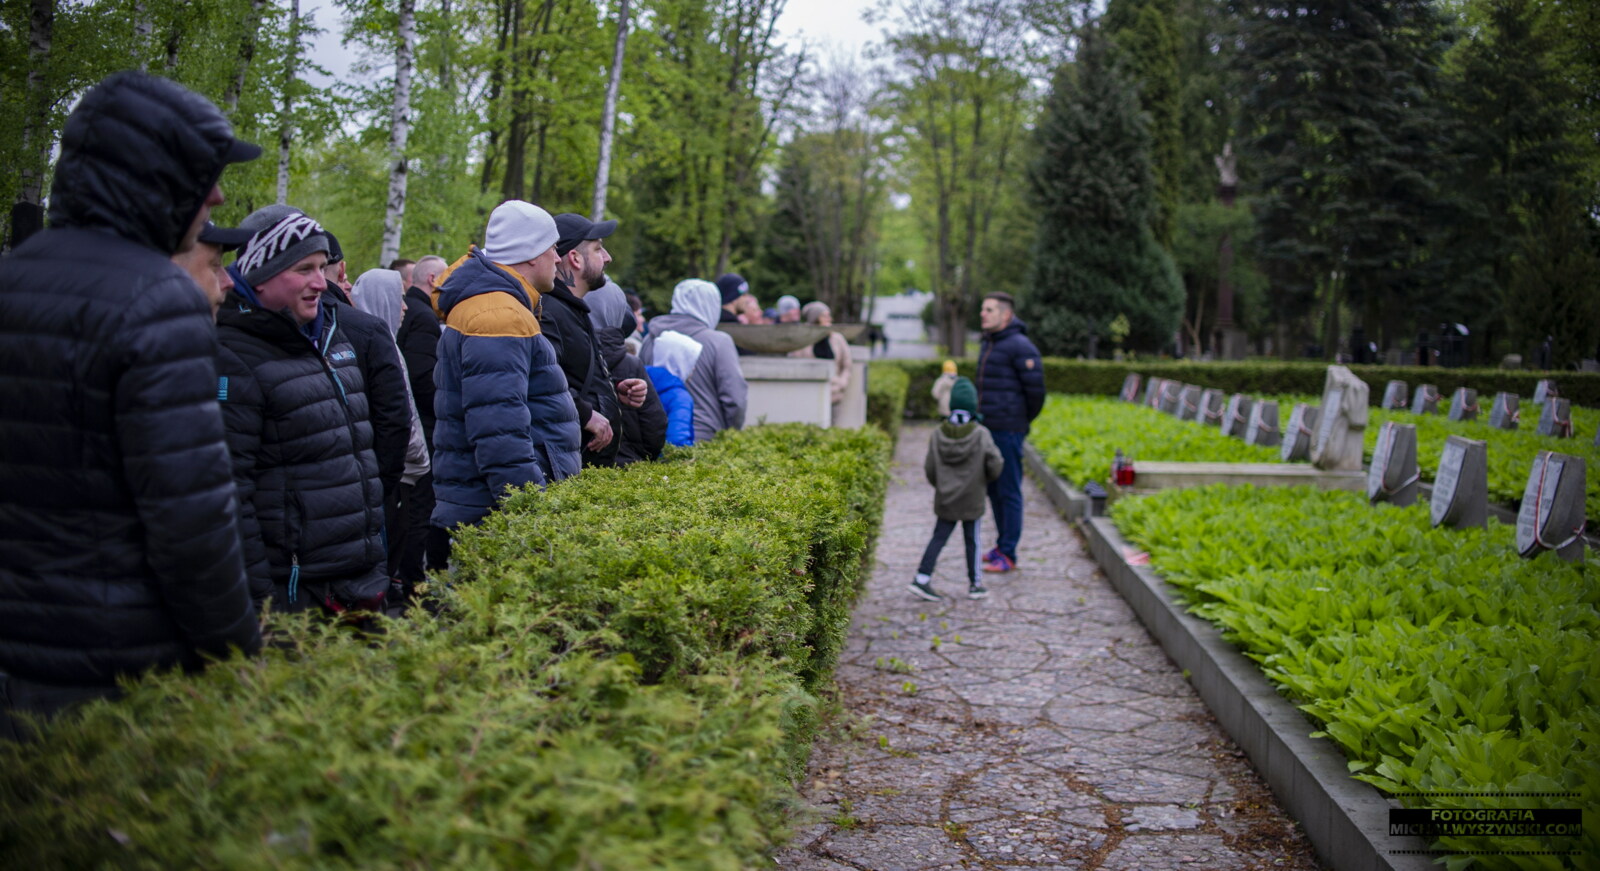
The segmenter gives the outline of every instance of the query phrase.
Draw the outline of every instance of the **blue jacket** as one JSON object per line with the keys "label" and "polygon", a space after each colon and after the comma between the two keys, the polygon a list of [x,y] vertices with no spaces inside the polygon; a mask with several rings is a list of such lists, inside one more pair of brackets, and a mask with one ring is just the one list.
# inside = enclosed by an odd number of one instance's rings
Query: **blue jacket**
{"label": "blue jacket", "polygon": [[1034,344],[1026,336],[1026,325],[1014,316],[1011,323],[1001,330],[983,336],[975,382],[985,426],[992,431],[1027,433],[1032,422],[1042,410],[1045,394],[1041,356]]}
{"label": "blue jacket", "polygon": [[666,411],[668,424],[666,442],[676,446],[689,446],[694,444],[694,428],[693,423],[694,401],[683,382],[664,367],[651,366],[646,369]]}
{"label": "blue jacket", "polygon": [[443,326],[434,373],[436,389],[433,470],[436,502],[431,525],[448,529],[461,524],[476,524],[493,509],[506,490],[532,483],[542,486],[579,473],[581,431],[575,405],[551,344],[542,334],[535,310],[540,295],[524,279],[475,250],[452,264],[434,297]]}

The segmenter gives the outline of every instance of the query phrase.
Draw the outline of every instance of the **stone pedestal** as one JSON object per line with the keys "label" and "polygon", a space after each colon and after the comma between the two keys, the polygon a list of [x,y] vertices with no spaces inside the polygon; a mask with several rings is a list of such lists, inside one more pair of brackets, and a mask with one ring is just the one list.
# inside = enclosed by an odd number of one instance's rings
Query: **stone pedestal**
{"label": "stone pedestal", "polygon": [[831,360],[764,356],[746,356],[740,358],[739,363],[749,386],[746,426],[768,423],[800,422],[825,427],[832,426],[832,406],[828,381],[835,364]]}
{"label": "stone pedestal", "polygon": [[1241,393],[1236,393],[1230,398],[1224,411],[1220,426],[1222,434],[1242,439],[1249,422],[1252,404],[1252,400],[1247,396]]}
{"label": "stone pedestal", "polygon": [[1245,443],[1263,446],[1276,446],[1280,444],[1280,435],[1278,427],[1278,405],[1276,401],[1261,400],[1253,404],[1244,436]]}
{"label": "stone pedestal", "polygon": [[1386,385],[1381,407],[1387,410],[1405,410],[1408,405],[1407,396],[1409,387],[1405,381],[1391,380]]}
{"label": "stone pedestal", "polygon": [[1489,425],[1498,429],[1511,430],[1517,430],[1520,419],[1519,404],[1519,396],[1508,392],[1498,392],[1496,396],[1489,417]]}
{"label": "stone pedestal", "polygon": [[1200,399],[1200,411],[1198,421],[1210,426],[1220,426],[1225,411],[1226,397],[1222,391],[1217,389],[1207,389],[1202,392]]}
{"label": "stone pedestal", "polygon": [[1583,458],[1541,450],[1531,468],[1517,521],[1516,543],[1519,553],[1525,557],[1532,557],[1545,550],[1555,550],[1563,560],[1582,561],[1584,546],[1586,469]]}
{"label": "stone pedestal", "polygon": [[1380,430],[1367,476],[1367,498],[1373,503],[1384,501],[1400,506],[1408,506],[1415,503],[1420,479],[1416,453],[1416,428],[1412,425],[1391,422],[1385,422]]}
{"label": "stone pedestal", "polygon": [[1319,468],[1333,470],[1358,470],[1362,468],[1364,431],[1368,421],[1369,387],[1346,367],[1336,365],[1328,367],[1317,429],[1311,452],[1311,462]]}
{"label": "stone pedestal", "polygon": [[1311,446],[1316,430],[1319,410],[1317,406],[1313,406],[1303,403],[1297,403],[1292,410],[1289,418],[1283,430],[1280,454],[1281,459],[1285,462],[1305,461],[1309,459]]}
{"label": "stone pedestal", "polygon": [[1412,398],[1411,409],[1412,414],[1425,415],[1437,414],[1437,405],[1441,397],[1435,385],[1429,384],[1421,384],[1417,389]]}
{"label": "stone pedestal", "polygon": [[1442,451],[1440,465],[1434,481],[1430,503],[1431,524],[1435,527],[1446,525],[1457,527],[1488,527],[1487,458],[1487,443],[1450,434]]}
{"label": "stone pedestal", "polygon": [[1469,421],[1476,420],[1479,410],[1476,390],[1463,387],[1457,389],[1452,396],[1451,402],[1447,417],[1452,421]]}
{"label": "stone pedestal", "polygon": [[831,426],[838,428],[859,428],[867,424],[867,388],[868,368],[867,360],[852,360],[851,379],[840,402],[833,406]]}

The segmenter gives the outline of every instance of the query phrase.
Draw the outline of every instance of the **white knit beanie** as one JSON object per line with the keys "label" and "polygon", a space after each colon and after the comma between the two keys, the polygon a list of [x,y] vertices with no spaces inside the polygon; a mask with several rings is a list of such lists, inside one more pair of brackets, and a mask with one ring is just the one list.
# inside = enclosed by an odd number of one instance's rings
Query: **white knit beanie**
{"label": "white knit beanie", "polygon": [[547,211],[533,204],[518,200],[511,200],[501,204],[493,210],[488,224],[483,254],[491,261],[507,265],[514,265],[535,259],[557,243],[558,233],[554,219]]}

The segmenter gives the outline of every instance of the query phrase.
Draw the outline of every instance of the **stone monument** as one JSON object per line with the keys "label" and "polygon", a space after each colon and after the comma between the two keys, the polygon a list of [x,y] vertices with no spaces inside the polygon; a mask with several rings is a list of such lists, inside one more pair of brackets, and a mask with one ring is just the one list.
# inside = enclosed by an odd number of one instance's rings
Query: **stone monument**
{"label": "stone monument", "polygon": [[1243,440],[1248,444],[1264,446],[1278,446],[1281,440],[1278,425],[1278,405],[1276,401],[1262,400],[1253,403]]}
{"label": "stone monument", "polygon": [[1220,426],[1225,412],[1226,400],[1223,392],[1218,389],[1205,389],[1200,398],[1200,410],[1199,421],[1210,426]]}
{"label": "stone monument", "polygon": [[1452,421],[1469,421],[1476,420],[1479,409],[1477,401],[1477,393],[1474,389],[1461,387],[1453,393],[1447,418]]}
{"label": "stone monument", "polygon": [[1507,392],[1497,392],[1488,421],[1491,427],[1507,430],[1516,430],[1520,419],[1519,406],[1519,397],[1515,394]]}
{"label": "stone monument", "polygon": [[1144,402],[1147,407],[1159,409],[1163,388],[1168,379],[1158,378],[1151,378],[1147,385]]}
{"label": "stone monument", "polygon": [[1536,387],[1531,402],[1535,404],[1542,405],[1548,400],[1559,396],[1556,384],[1552,379],[1542,379],[1537,382]]}
{"label": "stone monument", "polygon": [[1421,384],[1417,389],[1412,399],[1411,412],[1418,415],[1426,415],[1437,414],[1437,405],[1441,397],[1435,385],[1429,384]]}
{"label": "stone monument", "polygon": [[1397,380],[1392,380],[1387,383],[1381,407],[1387,410],[1405,410],[1408,406],[1407,398],[1408,386],[1405,381]]}
{"label": "stone monument", "polygon": [[1386,501],[1399,506],[1409,506],[1415,503],[1419,487],[1420,477],[1417,460],[1416,429],[1414,425],[1389,422],[1384,423],[1380,431],[1367,476],[1367,497],[1371,503]]}
{"label": "stone monument", "polygon": [[1243,438],[1248,424],[1251,411],[1252,399],[1241,393],[1235,393],[1229,400],[1223,415],[1220,426],[1223,435]]}
{"label": "stone monument", "polygon": [[1204,391],[1196,385],[1185,385],[1180,393],[1179,398],[1179,406],[1177,415],[1180,420],[1194,421],[1199,419],[1201,397]]}
{"label": "stone monument", "polygon": [[1159,405],[1159,410],[1170,415],[1177,415],[1180,405],[1179,397],[1183,386],[1179,381],[1169,379],[1163,381],[1160,392]]}
{"label": "stone monument", "polygon": [[1431,524],[1435,527],[1446,525],[1457,527],[1486,527],[1488,523],[1487,463],[1487,443],[1450,434],[1441,453],[1440,465],[1434,481],[1430,505]]}
{"label": "stone monument", "polygon": [[1138,393],[1141,377],[1136,373],[1128,373],[1125,378],[1119,397],[1123,402],[1136,402],[1138,397]]}
{"label": "stone monument", "polygon": [[1319,468],[1327,470],[1359,471],[1362,467],[1364,431],[1368,423],[1369,386],[1343,365],[1328,366],[1318,423],[1310,454],[1311,462]]}
{"label": "stone monument", "polygon": [[1283,462],[1305,461],[1309,459],[1311,443],[1317,426],[1318,407],[1302,403],[1296,403],[1284,428],[1282,442],[1280,446],[1280,456]]}
{"label": "stone monument", "polygon": [[1531,467],[1516,526],[1516,543],[1518,551],[1523,557],[1532,557],[1545,550],[1553,550],[1566,561],[1579,561],[1583,559],[1584,541],[1582,535],[1585,524],[1585,464],[1583,458],[1541,450]]}
{"label": "stone monument", "polygon": [[1537,432],[1540,435],[1551,436],[1558,438],[1572,438],[1574,434],[1571,412],[1570,400],[1550,396],[1542,406]]}

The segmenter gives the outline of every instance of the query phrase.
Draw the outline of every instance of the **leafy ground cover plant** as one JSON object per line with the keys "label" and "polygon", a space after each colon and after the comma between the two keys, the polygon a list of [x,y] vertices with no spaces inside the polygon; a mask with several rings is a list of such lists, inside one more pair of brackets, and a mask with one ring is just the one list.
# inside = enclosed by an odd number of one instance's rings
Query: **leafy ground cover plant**
{"label": "leafy ground cover plant", "polygon": [[1079,487],[1090,481],[1106,482],[1116,449],[1135,460],[1202,462],[1278,462],[1279,449],[1245,444],[1242,440],[1222,435],[1217,428],[1178,419],[1154,409],[1108,397],[1051,394],[1047,399],[1044,410],[1031,427],[1029,439],[1056,473]]}
{"label": "leafy ground cover plant", "polygon": [[878,523],[887,474],[888,438],[874,428],[854,433],[785,425],[727,434],[661,463],[591,474],[516,497],[491,523],[459,540],[460,572],[436,593],[436,606],[367,636],[301,617],[269,616],[274,645],[256,659],[233,658],[196,675],[153,675],[132,685],[118,703],[98,703],[54,724],[31,746],[0,745],[0,864],[6,867],[437,868],[745,868],[760,864],[784,834],[785,817],[816,721],[815,690],[830,674]]}
{"label": "leafy ground cover plant", "polygon": [[[1117,502],[1112,514],[1124,536],[1151,554],[1151,563],[1195,613],[1213,622],[1346,752],[1353,776],[1395,794],[1422,791],[1577,793],[1578,799],[1434,797],[1402,799],[1407,805],[1435,807],[1585,807],[1583,839],[1450,838],[1440,844],[1458,852],[1450,867],[1467,868],[1470,851],[1580,850],[1590,863],[1600,857],[1594,810],[1600,803],[1600,565],[1563,563],[1550,553],[1529,561],[1515,555],[1513,529],[1496,523],[1485,529],[1431,529],[1426,505],[1369,507],[1359,494],[1288,488],[1210,487],[1163,492]],[[1572,868],[1554,856],[1478,856],[1487,867]]]}

